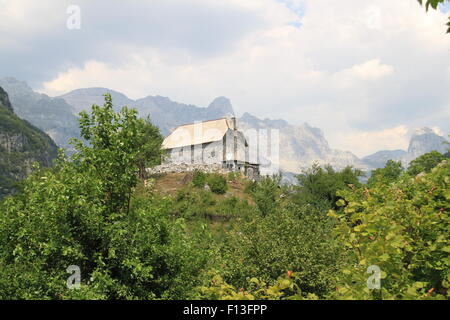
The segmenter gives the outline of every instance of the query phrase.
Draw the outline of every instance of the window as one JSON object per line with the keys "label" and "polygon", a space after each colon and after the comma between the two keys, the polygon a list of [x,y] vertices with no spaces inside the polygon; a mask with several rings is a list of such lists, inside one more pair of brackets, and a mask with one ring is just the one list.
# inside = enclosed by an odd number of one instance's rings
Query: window
{"label": "window", "polygon": [[214,151],[213,150],[210,154],[213,159],[216,155],[216,152]]}

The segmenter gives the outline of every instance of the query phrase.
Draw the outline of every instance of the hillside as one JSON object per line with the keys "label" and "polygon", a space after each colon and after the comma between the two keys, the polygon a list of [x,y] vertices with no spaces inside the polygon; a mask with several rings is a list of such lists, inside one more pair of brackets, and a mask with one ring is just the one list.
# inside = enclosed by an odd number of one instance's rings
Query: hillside
{"label": "hillside", "polygon": [[14,190],[14,183],[19,180],[24,178],[31,172],[33,163],[37,162],[44,166],[50,166],[53,160],[57,155],[57,147],[50,137],[27,122],[19,118],[14,112],[8,96],[4,89],[0,87],[0,199]]}
{"label": "hillside", "polygon": [[10,77],[0,79],[0,85],[8,94],[17,116],[27,121],[47,134],[52,138],[59,147],[65,148],[71,151],[72,147],[69,143],[69,138],[79,138],[79,130],[78,117],[73,114],[72,107],[62,99],[58,98],[52,98],[44,94],[38,93],[28,86],[26,82],[20,81]]}

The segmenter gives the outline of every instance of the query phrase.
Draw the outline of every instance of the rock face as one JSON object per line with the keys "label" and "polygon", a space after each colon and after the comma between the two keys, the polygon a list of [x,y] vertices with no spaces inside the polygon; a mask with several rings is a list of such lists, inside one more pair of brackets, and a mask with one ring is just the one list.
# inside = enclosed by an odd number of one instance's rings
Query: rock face
{"label": "rock face", "polygon": [[411,138],[408,149],[406,159],[404,160],[410,161],[426,153],[430,152],[434,150],[444,154],[449,147],[448,143],[446,145],[447,140],[443,137],[436,134],[432,129],[424,127],[416,130]]}
{"label": "rock face", "polygon": [[251,129],[262,130],[266,130],[270,136],[270,130],[275,129],[279,131],[279,143],[280,166],[281,170],[286,172],[299,173],[303,170],[310,167],[314,162],[323,165],[330,164],[337,169],[341,169],[349,165],[365,170],[369,167],[350,152],[342,151],[330,148],[321,130],[317,128],[312,127],[306,123],[299,126],[293,126],[283,120],[268,120],[270,119],[261,120],[247,113],[245,113],[238,121],[238,127],[245,131]]}
{"label": "rock face", "polygon": [[407,152],[403,150],[382,150],[370,155],[363,158],[362,159],[366,164],[374,168],[380,168],[384,167],[387,161],[393,159],[399,159],[403,157],[407,154]]}
{"label": "rock face", "polygon": [[200,121],[222,118],[231,115],[235,115],[229,99],[222,97],[217,98],[206,108],[175,102],[166,97],[158,96],[149,96],[137,100],[133,100],[118,92],[105,88],[88,88],[86,89],[77,89],[61,96],[59,96],[72,106],[73,110],[78,113],[82,110],[87,110],[91,104],[95,104],[102,105],[104,100],[103,94],[110,93],[113,99],[113,103],[118,111],[122,106],[127,106],[131,108],[136,108],[142,117],[146,117],[150,115],[153,123],[159,126],[163,135],[168,135],[172,129],[180,125]]}
{"label": "rock face", "polygon": [[32,170],[32,163],[37,162],[44,166],[51,166],[53,160],[57,155],[57,147],[50,137],[40,130],[15,115],[7,94],[0,86],[0,198],[13,192],[15,182],[26,177]]}
{"label": "rock face", "polygon": [[412,160],[424,154],[435,150],[443,154],[445,154],[449,146],[446,139],[444,137],[437,134],[430,128],[425,127],[415,130],[415,131],[410,140],[409,146],[407,151],[401,150],[396,150],[392,151],[386,150],[378,152],[363,158],[363,161],[367,164],[372,166],[375,168],[379,168],[384,167],[387,161],[390,160],[401,161],[404,167],[407,167]]}
{"label": "rock face", "polygon": [[8,94],[17,116],[29,122],[46,133],[56,142],[58,146],[71,150],[69,143],[69,139],[73,137],[79,138],[79,132],[78,119],[73,113],[72,107],[62,99],[58,98],[52,98],[44,94],[40,94],[35,92],[24,82],[19,81],[13,78],[8,78],[0,79],[0,86],[3,87]]}

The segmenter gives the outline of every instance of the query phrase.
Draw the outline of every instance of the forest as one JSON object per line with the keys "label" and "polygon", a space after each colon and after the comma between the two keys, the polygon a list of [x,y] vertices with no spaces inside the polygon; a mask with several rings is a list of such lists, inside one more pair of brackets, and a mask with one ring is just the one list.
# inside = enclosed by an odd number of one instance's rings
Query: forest
{"label": "forest", "polygon": [[[71,140],[76,152],[69,157],[61,151],[52,168],[34,168],[34,172],[15,186],[18,192],[0,201],[0,299],[174,299],[213,300],[217,299],[298,300],[374,300],[429,299],[448,300],[450,283],[450,167],[447,155],[432,152],[417,158],[405,169],[400,162],[388,161],[385,167],[374,171],[367,182],[361,182],[362,171],[349,167],[341,170],[316,165],[297,176],[297,185],[282,184],[280,176],[265,177],[256,182],[234,173],[223,175],[194,172],[188,183],[169,194],[154,188],[163,177],[146,175],[145,168],[156,165],[161,157],[162,136],[149,119],[140,119],[136,110],[123,107],[120,112],[114,111],[112,97],[106,94],[104,106],[93,105],[91,111],[80,113],[80,132],[83,140]],[[233,186],[241,186],[239,194],[229,193]],[[75,280],[71,270],[77,270],[79,278]]]}

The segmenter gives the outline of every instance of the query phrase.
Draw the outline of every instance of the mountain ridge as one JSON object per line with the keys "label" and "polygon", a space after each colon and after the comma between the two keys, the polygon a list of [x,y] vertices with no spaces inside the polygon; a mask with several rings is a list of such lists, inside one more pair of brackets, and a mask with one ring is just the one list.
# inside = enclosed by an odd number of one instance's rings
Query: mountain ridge
{"label": "mountain ridge", "polygon": [[[18,102],[19,112],[23,109],[28,109],[21,106],[21,102],[25,101],[25,107],[37,99],[41,104],[52,103],[60,109],[58,114],[50,114],[46,123],[39,122],[33,113],[46,112],[51,112],[52,108],[39,108],[33,112],[29,111],[24,118],[43,130],[56,139],[57,143],[63,147],[67,147],[68,138],[73,136],[78,137],[78,121],[75,115],[82,110],[87,110],[93,104],[103,105],[105,93],[111,93],[116,110],[125,105],[137,109],[141,117],[149,116],[154,124],[159,126],[162,134],[167,135],[176,127],[183,124],[220,118],[227,116],[233,116],[235,113],[230,99],[220,96],[214,99],[208,106],[204,107],[174,101],[167,97],[156,95],[151,95],[134,100],[129,98],[123,93],[102,87],[84,88],[76,89],[57,97],[50,97],[36,93],[25,83],[11,78],[5,82],[20,82],[22,87],[22,92],[13,86],[14,92],[13,97]],[[279,130],[280,140],[280,168],[284,171],[298,173],[316,163],[321,165],[330,164],[338,169],[350,165],[363,170],[368,171],[381,166],[390,158],[399,159],[406,164],[415,157],[430,149],[422,144],[435,144],[435,137],[421,138],[417,137],[410,144],[411,152],[400,150],[382,150],[360,159],[351,152],[331,148],[321,129],[314,127],[305,122],[300,125],[293,125],[282,119],[261,119],[249,113],[245,112],[237,121],[242,130],[251,129]],[[431,135],[430,129],[422,129],[424,134]],[[0,86],[6,80],[0,79]]]}

